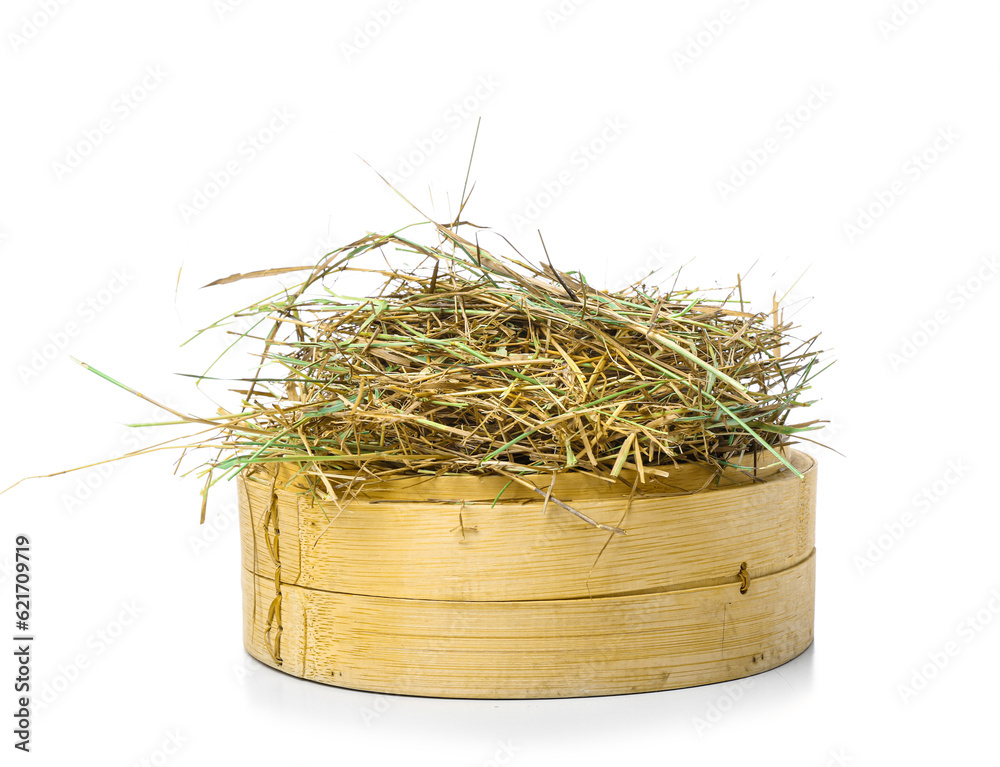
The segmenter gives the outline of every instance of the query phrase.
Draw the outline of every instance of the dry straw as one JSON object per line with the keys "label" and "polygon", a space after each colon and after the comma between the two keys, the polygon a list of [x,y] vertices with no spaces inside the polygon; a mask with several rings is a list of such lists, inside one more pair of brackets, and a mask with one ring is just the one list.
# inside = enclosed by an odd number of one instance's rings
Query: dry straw
{"label": "dry straw", "polygon": [[[819,421],[790,422],[819,369],[815,338],[797,339],[779,311],[753,312],[744,303],[741,285],[714,297],[697,290],[649,287],[643,281],[618,291],[592,287],[581,273],[555,270],[546,250],[542,266],[532,266],[505,237],[466,221],[440,224],[425,216],[423,221],[388,234],[372,234],[327,254],[317,266],[260,270],[217,280],[213,285],[300,271],[308,275],[297,285],[221,320],[206,330],[217,331],[234,319],[252,327],[236,338],[257,342],[260,361],[240,384],[241,410],[204,418],[172,411],[180,421],[205,426],[191,446],[217,448],[216,457],[203,465],[207,487],[258,464],[291,466],[321,498],[344,502],[366,482],[401,476],[492,473],[540,492],[525,476],[580,472],[613,483],[635,476],[639,487],[679,463],[698,462],[721,471],[730,466],[746,470],[748,458],[764,452],[798,474],[781,449],[798,433],[821,427]],[[363,298],[341,295],[337,279],[351,272],[378,277],[381,286]],[[502,256],[486,250],[480,241],[491,238],[518,255]],[[145,399],[150,399],[89,366],[94,372]],[[400,254],[417,264],[403,269]]]}

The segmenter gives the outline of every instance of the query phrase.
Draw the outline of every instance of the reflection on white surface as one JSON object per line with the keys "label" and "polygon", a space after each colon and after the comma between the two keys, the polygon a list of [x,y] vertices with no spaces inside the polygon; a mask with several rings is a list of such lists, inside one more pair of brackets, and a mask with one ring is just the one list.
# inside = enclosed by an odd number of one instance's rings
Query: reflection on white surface
{"label": "reflection on white surface", "polygon": [[815,643],[794,660],[765,673],[734,681],[675,690],[600,697],[531,700],[480,700],[430,698],[357,691],[329,686],[284,674],[246,655],[240,682],[246,688],[245,703],[265,716],[289,717],[323,727],[325,732],[366,730],[376,737],[414,736],[488,740],[506,732],[517,732],[523,740],[556,741],[583,732],[597,731],[613,722],[617,732],[682,731],[705,737],[728,726],[729,720],[768,721],[790,706],[799,705],[811,697]]}

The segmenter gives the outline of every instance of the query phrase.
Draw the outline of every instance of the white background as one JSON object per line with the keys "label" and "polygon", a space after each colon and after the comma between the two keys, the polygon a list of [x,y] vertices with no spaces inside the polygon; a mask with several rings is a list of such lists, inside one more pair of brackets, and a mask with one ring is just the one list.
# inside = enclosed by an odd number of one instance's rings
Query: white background
{"label": "white background", "polygon": [[[35,712],[31,755],[13,752],[12,716],[1,727],[2,764],[260,764],[485,765],[535,765],[674,764],[779,765],[964,763],[987,748],[994,759],[1000,598],[995,491],[996,279],[985,258],[998,252],[998,4],[989,2],[626,2],[347,2],[139,3],[9,0],[0,13],[0,253],[4,277],[3,457],[0,483],[102,460],[163,433],[124,427],[163,415],[72,363],[70,354],[177,408],[211,414],[215,405],[176,372],[200,372],[222,347],[218,338],[179,347],[195,330],[275,287],[255,282],[202,290],[198,286],[233,272],[306,262],[365,233],[410,223],[415,215],[359,158],[389,174],[418,205],[446,219],[459,195],[478,117],[482,116],[468,219],[503,231],[534,258],[539,227],[558,266],[583,269],[594,282],[632,280],[659,263],[689,286],[728,285],[752,267],[745,291],[764,310],[775,292],[838,363],[817,380],[815,413],[833,422],[825,440],[844,455],[810,446],[820,461],[816,643],[801,659],[744,683],[614,698],[497,702],[390,698],[307,683],[270,670],[243,654],[234,485],[216,488],[206,528],[198,526],[200,480],[174,476],[171,452],[21,485],[0,498],[0,638],[13,635],[13,540],[20,533],[32,536],[36,695],[50,701]],[[2,647],[2,713],[14,710],[12,653]],[[243,142],[266,128],[277,110],[286,123],[258,152]],[[239,173],[217,188],[210,183],[233,160]],[[199,191],[214,198],[188,215]],[[171,736],[183,744],[168,757],[163,745]]]}

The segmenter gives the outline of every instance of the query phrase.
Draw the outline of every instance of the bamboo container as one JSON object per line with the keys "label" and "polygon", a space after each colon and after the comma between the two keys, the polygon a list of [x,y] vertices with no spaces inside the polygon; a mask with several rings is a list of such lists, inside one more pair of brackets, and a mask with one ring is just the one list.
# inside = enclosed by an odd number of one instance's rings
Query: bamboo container
{"label": "bamboo container", "polygon": [[589,525],[550,501],[548,474],[533,489],[510,484],[498,476],[408,477],[365,486],[363,494],[343,505],[312,501],[290,468],[263,467],[238,478],[243,571],[244,641],[247,651],[262,662],[292,675],[353,689],[443,697],[500,698],[570,697],[661,690],[735,679],[771,669],[801,654],[812,641],[814,592],[816,465],[808,455],[790,450],[787,456],[804,477],[800,479],[777,463],[729,470],[719,477],[700,465],[666,467],[670,475],[645,482],[643,493],[630,493],[628,481],[612,485],[583,474],[558,475],[550,493],[600,524],[625,530],[622,535]]}

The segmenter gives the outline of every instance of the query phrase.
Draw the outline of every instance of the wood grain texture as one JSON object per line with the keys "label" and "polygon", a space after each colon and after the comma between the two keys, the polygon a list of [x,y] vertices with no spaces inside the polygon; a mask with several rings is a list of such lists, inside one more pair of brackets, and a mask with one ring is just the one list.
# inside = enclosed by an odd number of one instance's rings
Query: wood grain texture
{"label": "wood grain texture", "polygon": [[503,482],[477,494],[468,485],[481,485],[479,477],[440,478],[423,482],[418,488],[432,498],[448,495],[465,484],[472,501],[419,501],[416,488],[408,491],[412,499],[357,499],[340,509],[329,503],[314,503],[298,492],[281,489],[268,474],[239,480],[244,568],[273,578],[273,563],[264,545],[261,524],[274,486],[281,534],[279,542],[282,582],[326,591],[402,598],[471,601],[529,600],[603,596],[736,582],[741,563],[747,562],[751,579],[778,572],[805,559],[815,546],[816,464],[805,454],[796,452],[790,457],[805,479],[777,470],[755,483],[744,477],[719,488],[682,496],[652,491],[632,498],[598,480],[555,485],[554,493],[597,521],[624,528],[626,535],[612,534],[593,527],[537,495],[491,505]]}
{"label": "wood grain texture", "polygon": [[[333,593],[283,585],[282,672],[328,684],[362,690],[441,697],[496,698],[576,697],[663,690],[735,679],[769,670],[801,654],[812,641],[815,556],[811,556],[788,570],[753,580],[747,594],[741,594],[737,583],[671,592],[595,599],[500,602],[467,602],[412,600]],[[249,654],[278,669],[264,645],[262,629],[274,590],[274,582],[244,570],[245,644]]]}
{"label": "wood grain texture", "polygon": [[[679,487],[705,484],[697,466],[671,474],[672,487],[634,496],[592,478],[569,477],[553,491],[597,521],[623,527],[627,535],[613,535],[590,526],[528,490],[492,503],[499,488],[492,477],[445,477],[389,483],[341,507],[311,501],[291,473],[243,475],[239,480],[246,649],[255,657],[292,675],[355,689],[445,697],[511,698],[598,695],[667,689],[739,678],[773,668],[801,653],[812,641],[815,559],[816,465],[809,456],[792,450],[789,457],[804,477],[767,466],[754,477],[736,472],[705,492],[678,494]],[[268,648],[268,612],[272,613],[270,645],[280,624],[280,664]],[[280,578],[268,546],[276,527]],[[740,568],[745,561],[751,583],[741,594]],[[280,610],[274,611],[278,583],[281,589]],[[272,520],[265,534],[265,515],[273,507]]]}

